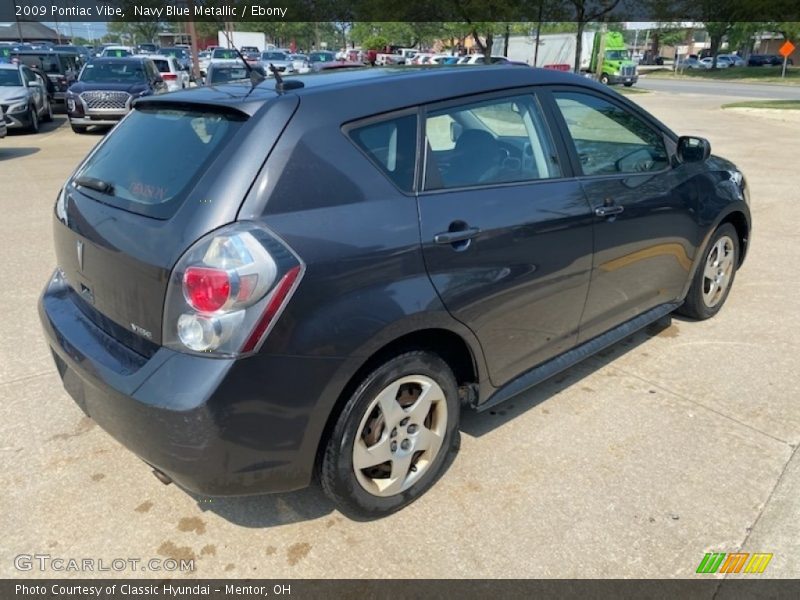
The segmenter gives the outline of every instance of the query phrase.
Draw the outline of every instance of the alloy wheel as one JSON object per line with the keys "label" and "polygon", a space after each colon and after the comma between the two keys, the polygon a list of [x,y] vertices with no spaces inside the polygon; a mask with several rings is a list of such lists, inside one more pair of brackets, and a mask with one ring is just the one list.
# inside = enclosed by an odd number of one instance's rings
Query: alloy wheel
{"label": "alloy wheel", "polygon": [[703,300],[707,307],[711,308],[715,306],[722,300],[730,283],[733,272],[735,255],[733,240],[727,236],[722,236],[716,242],[709,253],[705,264],[703,276]]}
{"label": "alloy wheel", "polygon": [[383,497],[395,495],[409,489],[425,474],[438,455],[444,439],[447,425],[447,404],[443,390],[433,379],[422,375],[412,375],[398,379],[387,386],[376,396],[367,409],[357,431],[353,449],[353,467],[357,480],[364,490],[373,495]]}

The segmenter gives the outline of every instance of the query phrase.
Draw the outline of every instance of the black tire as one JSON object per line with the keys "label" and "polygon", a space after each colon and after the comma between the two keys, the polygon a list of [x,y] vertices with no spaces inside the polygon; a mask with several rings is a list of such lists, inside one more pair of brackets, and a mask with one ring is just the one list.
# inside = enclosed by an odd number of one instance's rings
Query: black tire
{"label": "black tire", "polygon": [[[460,446],[459,419],[460,404],[456,380],[449,366],[437,355],[423,351],[409,351],[386,362],[366,376],[346,403],[325,445],[321,459],[319,476],[323,490],[343,513],[354,519],[367,520],[386,516],[407,506],[428,490],[449,467]],[[439,427],[442,432],[441,445],[428,464],[423,463],[424,454],[412,445],[406,455],[417,457],[403,479],[419,478],[407,488],[393,495],[377,495],[367,490],[358,477],[372,481],[391,481],[391,479],[370,479],[366,469],[356,475],[353,456],[356,439],[369,429],[362,429],[362,423],[372,415],[379,414],[383,420],[382,411],[376,407],[371,408],[381,392],[402,378],[415,376],[429,379],[438,385],[444,396],[444,407],[437,404],[439,410],[446,407],[446,419]],[[422,424],[412,430],[407,418],[404,430],[400,425],[390,431],[391,423],[384,423],[379,434],[381,442],[395,442],[394,453],[401,438],[411,439],[413,433],[422,433]],[[394,468],[394,459],[370,469]],[[417,464],[424,464],[417,476]],[[396,438],[391,434],[400,430]]]}
{"label": "black tire", "polygon": [[79,134],[85,134],[87,130],[87,126],[82,126],[71,124],[70,124],[73,132]]}
{"label": "black tire", "polygon": [[633,83],[623,83],[624,87],[632,87],[633,85]]}
{"label": "black tire", "polygon": [[53,120],[53,113],[52,104],[48,98],[46,101],[46,110],[45,115],[42,120],[45,122],[52,122]]}
{"label": "black tire", "polygon": [[37,111],[35,106],[31,104],[30,111],[30,124],[28,128],[29,132],[34,133],[38,133],[40,129],[39,124],[39,120]]}
{"label": "black tire", "polygon": [[605,73],[603,73],[600,77],[599,82],[604,85],[608,85],[609,83],[609,76]]}
{"label": "black tire", "polygon": [[[734,282],[740,256],[740,246],[738,234],[734,226],[729,223],[724,223],[712,235],[695,274],[684,303],[676,312],[681,315],[698,320],[708,319],[716,315],[721,309],[727,299]],[[722,238],[726,238],[731,241],[732,251],[732,264],[725,288],[717,300],[710,306],[706,299],[705,293],[708,287],[708,281],[705,272],[709,259]]]}

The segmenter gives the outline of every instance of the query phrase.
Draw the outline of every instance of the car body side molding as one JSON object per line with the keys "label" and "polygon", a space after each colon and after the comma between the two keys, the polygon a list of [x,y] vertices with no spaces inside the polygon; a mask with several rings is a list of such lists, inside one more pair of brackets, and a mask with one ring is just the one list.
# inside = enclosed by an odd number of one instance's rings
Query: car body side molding
{"label": "car body side molding", "polygon": [[607,347],[620,341],[650,324],[657,321],[672,312],[680,306],[681,302],[674,302],[659,305],[576,347],[524,373],[501,388],[483,403],[474,407],[479,413],[487,410],[539,384],[553,376],[573,366]]}

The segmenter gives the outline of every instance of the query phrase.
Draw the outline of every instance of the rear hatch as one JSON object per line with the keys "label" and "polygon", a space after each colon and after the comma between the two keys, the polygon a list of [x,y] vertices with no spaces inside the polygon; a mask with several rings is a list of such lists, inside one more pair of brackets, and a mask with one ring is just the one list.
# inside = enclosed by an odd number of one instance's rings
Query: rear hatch
{"label": "rear hatch", "polygon": [[152,100],[133,111],[93,151],[62,190],[56,207],[55,246],[58,264],[74,292],[73,299],[86,316],[111,335],[141,355],[150,356],[162,342],[162,318],[168,281],[173,265],[194,241],[215,229],[235,220],[239,207],[270,150],[297,105],[297,98],[279,98],[255,115],[228,107]]}

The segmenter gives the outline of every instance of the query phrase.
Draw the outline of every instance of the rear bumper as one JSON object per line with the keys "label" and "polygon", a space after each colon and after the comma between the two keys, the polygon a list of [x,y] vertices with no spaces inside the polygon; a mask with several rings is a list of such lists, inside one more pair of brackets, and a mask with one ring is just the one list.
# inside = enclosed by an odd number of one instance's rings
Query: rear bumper
{"label": "rear bumper", "polygon": [[244,360],[218,359],[190,355],[160,348],[149,359],[137,354],[107,334],[83,314],[79,299],[56,271],[39,300],[39,311],[45,334],[66,391],[86,414],[128,449],[191,492],[211,496],[256,494],[292,490],[307,486],[312,476],[320,429],[328,415],[317,409],[323,390],[341,364],[338,359],[257,355]]}

